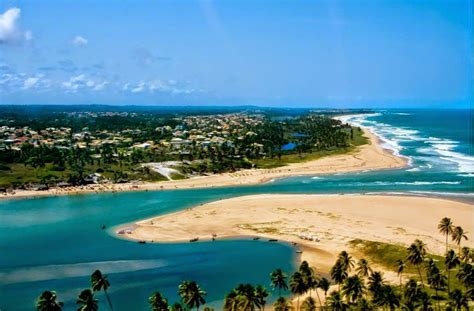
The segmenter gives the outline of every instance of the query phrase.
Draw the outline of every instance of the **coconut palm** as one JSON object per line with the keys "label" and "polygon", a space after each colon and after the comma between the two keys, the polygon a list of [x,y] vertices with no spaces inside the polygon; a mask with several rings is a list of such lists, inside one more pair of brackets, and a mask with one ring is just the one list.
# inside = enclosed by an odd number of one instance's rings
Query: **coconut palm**
{"label": "coconut palm", "polygon": [[180,284],[178,288],[178,292],[181,298],[182,302],[186,305],[191,309],[195,307],[197,311],[201,305],[205,304],[205,299],[204,297],[208,294],[203,290],[202,290],[198,284],[194,281],[185,281]]}
{"label": "coconut palm", "polygon": [[277,269],[272,272],[270,276],[271,278],[271,283],[273,288],[277,288],[278,289],[279,297],[281,297],[281,290],[287,290],[288,286],[286,281],[287,277],[285,273],[280,269]]}
{"label": "coconut palm", "polygon": [[360,259],[357,263],[356,271],[359,276],[363,278],[368,277],[372,270],[369,265],[368,261],[365,259]]}
{"label": "coconut palm", "polygon": [[333,291],[328,298],[327,303],[328,306],[334,311],[344,311],[349,309],[349,305],[344,302],[346,301],[343,300],[339,291]]}
{"label": "coconut palm", "polygon": [[418,284],[416,280],[412,279],[409,279],[407,283],[405,284],[404,291],[403,293],[405,302],[404,309],[409,310],[415,310],[415,309],[419,302],[423,291],[422,287]]}
{"label": "coconut palm", "polygon": [[224,301],[223,309],[226,311],[236,311],[238,310],[239,298],[237,293],[235,289],[233,289],[225,296]]}
{"label": "coconut palm", "polygon": [[327,278],[323,277],[319,279],[317,286],[319,288],[324,291],[325,299],[327,296],[327,292],[329,291],[330,287],[330,282]]}
{"label": "coconut palm", "polygon": [[102,274],[100,270],[96,270],[91,276],[91,287],[94,292],[99,292],[97,291],[103,290],[110,308],[110,310],[113,310],[111,300],[108,294],[107,290],[110,286],[110,284],[107,278],[107,276]]}
{"label": "coconut palm", "polygon": [[302,275],[306,284],[307,290],[309,290],[309,294],[311,298],[312,294],[312,289],[316,289],[315,290],[320,306],[322,306],[322,303],[317,289],[318,289],[319,278],[316,275],[314,268],[310,267],[308,263],[304,260],[299,267],[299,271]]}
{"label": "coconut palm", "polygon": [[384,308],[386,306],[391,310],[395,310],[396,308],[400,306],[400,301],[401,297],[400,296],[392,286],[388,285],[384,285],[379,289],[379,293],[374,301],[375,304]]}
{"label": "coconut palm", "polygon": [[453,307],[456,310],[461,310],[464,308],[466,311],[469,310],[468,299],[464,293],[459,289],[458,289],[453,290],[449,295],[449,306]]}
{"label": "coconut palm", "polygon": [[366,288],[363,279],[358,275],[355,275],[348,277],[345,281],[342,287],[342,293],[345,297],[347,301],[351,304],[351,303],[356,304],[359,299],[362,298],[365,292]]}
{"label": "coconut palm", "polygon": [[380,293],[381,288],[385,285],[385,282],[383,277],[383,273],[378,271],[375,271],[370,274],[368,281],[368,290],[371,294],[374,300],[378,299],[377,298]]}
{"label": "coconut palm", "polygon": [[153,293],[149,298],[148,301],[153,311],[157,311],[168,310],[168,302],[166,298],[162,296],[160,292],[156,291],[158,292]]}
{"label": "coconut palm", "polygon": [[331,278],[336,282],[334,283],[338,284],[338,290],[340,290],[340,287],[341,285],[348,276],[348,275],[347,269],[344,268],[344,264],[340,262],[342,261],[337,260],[335,265],[331,268],[330,272]]}
{"label": "coconut palm", "polygon": [[467,233],[468,232],[464,232],[463,228],[459,226],[457,226],[453,229],[452,236],[452,240],[456,243],[457,247],[458,245],[459,253],[461,253],[461,245],[462,239],[468,240]]}
{"label": "coconut palm", "polygon": [[470,288],[474,287],[474,266],[470,264],[465,263],[461,263],[458,273],[456,275],[457,278],[463,283],[466,288]]}
{"label": "coconut palm", "polygon": [[308,289],[306,285],[305,281],[301,273],[297,271],[295,272],[294,272],[290,279],[289,286],[289,287],[291,291],[294,295],[297,295],[297,310],[299,310],[299,303],[300,295],[306,293]]}
{"label": "coconut palm", "polygon": [[288,311],[293,309],[290,302],[285,298],[280,296],[275,302],[273,305],[274,311]]}
{"label": "coconut palm", "polygon": [[474,253],[473,250],[468,247],[462,247],[460,256],[459,256],[462,261],[462,262],[467,263],[471,262],[473,257],[474,257]]}
{"label": "coconut palm", "polygon": [[354,266],[354,260],[346,251],[342,251],[338,256],[338,261],[340,261],[342,265],[343,268],[348,272],[350,272]]}
{"label": "coconut palm", "polygon": [[57,301],[57,296],[55,291],[44,291],[38,298],[36,302],[36,307],[38,311],[60,311],[62,310],[63,302],[61,302]]}
{"label": "coconut palm", "polygon": [[444,217],[440,222],[438,225],[438,229],[440,233],[444,234],[446,239],[446,253],[448,250],[448,236],[452,234],[453,232],[453,224],[450,218]]}
{"label": "coconut palm", "polygon": [[269,294],[266,288],[261,285],[257,285],[255,288],[255,295],[257,299],[257,303],[260,309],[263,310],[265,309],[266,302],[266,298],[270,295]]}
{"label": "coconut palm", "polygon": [[309,296],[303,301],[302,306],[302,310],[307,311],[316,311],[317,309],[316,302],[313,298]]}
{"label": "coconut palm", "polygon": [[425,245],[421,240],[417,239],[415,242],[410,245],[407,249],[408,253],[407,258],[408,262],[409,262],[417,267],[418,273],[422,284],[424,287],[421,271],[421,265],[423,262],[425,258],[426,254],[426,250]]}
{"label": "coconut palm", "polygon": [[402,289],[402,275],[405,269],[406,265],[404,261],[400,259],[397,259],[395,263],[396,263],[397,269],[397,273],[399,277],[400,289],[401,291]]}
{"label": "coconut palm", "polygon": [[93,290],[89,289],[84,289],[79,295],[75,303],[79,305],[77,311],[96,311],[99,309],[98,304],[98,300],[94,298]]}
{"label": "coconut palm", "polygon": [[452,269],[458,266],[460,263],[459,257],[457,255],[454,250],[450,250],[446,253],[445,258],[445,265],[447,273],[447,281],[448,295],[450,291],[450,275],[451,269]]}
{"label": "coconut palm", "polygon": [[238,300],[238,309],[241,310],[255,310],[255,307],[259,307],[259,300],[256,294],[255,288],[250,284],[239,284],[235,290]]}

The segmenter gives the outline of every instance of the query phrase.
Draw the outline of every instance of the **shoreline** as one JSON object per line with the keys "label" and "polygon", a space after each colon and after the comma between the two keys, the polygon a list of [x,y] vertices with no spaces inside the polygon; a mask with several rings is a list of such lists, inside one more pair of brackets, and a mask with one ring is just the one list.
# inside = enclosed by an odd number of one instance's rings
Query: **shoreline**
{"label": "shoreline", "polygon": [[[473,248],[472,234],[474,225],[470,220],[474,215],[474,205],[445,199],[421,197],[352,194],[336,195],[262,194],[238,197],[211,202],[176,212],[138,221],[132,224],[125,224],[114,228],[114,234],[120,238],[136,241],[159,243],[187,243],[196,238],[200,241],[211,241],[213,237],[218,240],[239,239],[252,239],[256,237],[263,241],[276,239],[278,243],[287,243],[303,253],[295,254],[295,260],[300,261],[306,260],[321,272],[326,273],[334,263],[339,252],[347,249],[358,260],[358,255],[349,245],[350,240],[359,239],[407,246],[418,238],[425,242],[430,253],[443,255],[445,248],[444,236],[438,233],[437,224],[442,217],[451,217],[456,225],[461,225],[468,233],[470,239],[462,244]],[[396,273],[375,265],[386,274],[388,280],[398,280]],[[301,239],[306,236],[317,237],[318,242]]]}
{"label": "shoreline", "polygon": [[137,191],[146,191],[208,188],[262,184],[278,179],[295,176],[320,175],[328,174],[403,168],[407,166],[408,162],[405,158],[396,156],[387,149],[382,148],[380,140],[375,134],[364,128],[364,134],[368,139],[368,143],[358,147],[354,150],[344,154],[333,155],[306,162],[294,163],[271,169],[246,169],[231,173],[223,173],[206,176],[197,176],[182,180],[155,182],[112,184],[104,184],[70,187],[65,189],[55,188],[43,191],[27,190],[18,190],[13,194],[0,195],[0,200],[11,199],[22,199],[57,196]]}

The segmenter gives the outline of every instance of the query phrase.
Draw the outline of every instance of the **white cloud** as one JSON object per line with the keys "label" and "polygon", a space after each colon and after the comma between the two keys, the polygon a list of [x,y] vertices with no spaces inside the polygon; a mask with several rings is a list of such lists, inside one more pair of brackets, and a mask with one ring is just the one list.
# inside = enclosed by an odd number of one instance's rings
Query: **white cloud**
{"label": "white cloud", "polygon": [[18,21],[21,15],[21,10],[15,7],[9,9],[2,14],[0,14],[0,43],[6,43],[21,39],[24,39],[28,41],[32,39],[33,35],[31,31],[27,31],[23,33],[20,29],[18,25]]}
{"label": "white cloud", "polygon": [[104,81],[100,83],[96,83],[94,87],[93,88],[94,91],[100,91],[104,89],[109,83],[108,81]]}
{"label": "white cloud", "polygon": [[76,76],[71,77],[68,81],[61,82],[61,86],[68,91],[72,92],[76,92],[80,89],[87,90],[100,91],[104,89],[107,84],[109,84],[109,82],[104,80],[105,81],[99,81],[88,78],[85,74],[81,74]]}
{"label": "white cloud", "polygon": [[139,93],[144,91],[146,87],[146,84],[144,82],[140,82],[136,87],[131,89],[131,92],[134,93]]}
{"label": "white cloud", "polygon": [[74,37],[72,41],[72,44],[78,46],[86,46],[88,44],[88,40],[85,38],[79,35],[78,35]]}
{"label": "white cloud", "polygon": [[41,79],[38,77],[30,77],[24,80],[23,89],[30,89],[34,87],[38,82]]}

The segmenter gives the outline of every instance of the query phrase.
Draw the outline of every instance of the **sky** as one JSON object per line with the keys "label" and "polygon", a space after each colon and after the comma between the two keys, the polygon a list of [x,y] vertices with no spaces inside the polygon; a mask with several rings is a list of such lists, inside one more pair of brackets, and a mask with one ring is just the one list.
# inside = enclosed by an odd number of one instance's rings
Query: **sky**
{"label": "sky", "polygon": [[264,1],[237,0],[205,1],[112,0],[91,1],[30,0],[26,1],[0,0],[0,104],[107,104],[186,105],[255,105],[280,107],[389,108],[469,107],[473,101],[474,88],[473,69],[473,0],[421,1],[375,0],[280,0]]}

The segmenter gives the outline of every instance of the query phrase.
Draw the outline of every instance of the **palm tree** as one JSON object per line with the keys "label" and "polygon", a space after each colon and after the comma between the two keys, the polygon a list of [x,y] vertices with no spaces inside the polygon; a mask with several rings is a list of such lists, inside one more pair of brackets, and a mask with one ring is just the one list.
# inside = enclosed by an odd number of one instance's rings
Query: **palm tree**
{"label": "palm tree", "polygon": [[415,242],[410,245],[407,249],[408,252],[407,259],[411,264],[416,265],[420,279],[421,282],[424,287],[424,285],[420,267],[423,262],[425,258],[426,252],[425,245],[421,240],[417,239]]}
{"label": "palm tree", "polygon": [[348,276],[348,274],[347,269],[344,268],[344,264],[340,261],[338,260],[335,265],[331,268],[330,275],[331,273],[331,277],[338,285],[338,290],[340,290],[340,286]]}
{"label": "palm tree", "polygon": [[255,310],[255,307],[259,307],[259,300],[256,294],[255,288],[250,284],[239,284],[235,290],[236,294],[237,294],[238,304],[238,309],[241,310]]}
{"label": "palm tree", "polygon": [[257,299],[259,308],[262,310],[266,309],[265,308],[266,303],[266,299],[269,295],[268,291],[267,290],[264,286],[260,285],[257,285],[255,288],[255,295]]}
{"label": "palm tree", "polygon": [[98,300],[94,298],[93,290],[89,289],[84,289],[79,295],[75,303],[79,305],[77,311],[97,311],[99,307],[98,306]]}
{"label": "palm tree", "polygon": [[464,263],[469,263],[471,261],[474,254],[473,250],[472,250],[468,247],[462,247],[461,251],[460,258]]}
{"label": "palm tree", "polygon": [[406,265],[404,261],[400,259],[397,259],[396,261],[397,269],[397,273],[399,277],[400,286],[400,290],[402,290],[402,275],[405,269]]}
{"label": "palm tree", "polygon": [[368,289],[369,291],[372,295],[373,299],[377,299],[377,298],[380,293],[381,289],[385,284],[385,282],[383,278],[383,273],[378,271],[373,271],[369,277],[368,284]]}
{"label": "palm tree", "polygon": [[342,293],[346,298],[349,304],[350,303],[356,304],[359,299],[362,298],[365,292],[366,288],[364,283],[362,279],[357,275],[353,275],[353,276],[348,277],[345,281],[342,287]]}
{"label": "palm tree", "polygon": [[342,251],[338,256],[338,261],[340,261],[344,269],[349,272],[354,268],[354,261],[352,257],[345,251]]}
{"label": "palm tree", "polygon": [[465,286],[467,288],[472,287],[474,283],[474,266],[470,264],[466,263],[461,263],[460,268],[456,276]]}
{"label": "palm tree", "polygon": [[317,307],[316,305],[316,301],[311,297],[309,296],[303,301],[302,306],[302,310],[307,311],[316,311]]}
{"label": "palm tree", "polygon": [[452,236],[452,240],[458,245],[459,253],[461,253],[461,245],[462,239],[468,240],[468,238],[466,234],[468,232],[464,232],[463,228],[459,226],[457,226],[453,229]]}
{"label": "palm tree", "polygon": [[357,266],[356,271],[359,276],[363,278],[368,277],[372,270],[369,265],[368,261],[365,259],[361,259],[357,262]]}
{"label": "palm tree", "polygon": [[205,300],[204,297],[208,294],[203,290],[202,290],[198,284],[194,281],[185,281],[180,284],[178,288],[178,292],[181,298],[183,303],[191,309],[195,307],[198,311],[201,305],[205,304]]}
{"label": "palm tree", "polygon": [[317,287],[323,290],[325,298],[325,302],[327,297],[327,292],[328,292],[330,288],[330,284],[329,280],[323,277],[319,280]]}
{"label": "palm tree", "polygon": [[226,295],[224,299],[224,305],[223,307],[225,311],[237,311],[238,309],[239,302],[239,298],[237,293],[235,289],[232,290]]}
{"label": "palm tree", "polygon": [[401,299],[399,295],[393,287],[389,285],[384,285],[380,288],[380,292],[377,296],[377,298],[375,302],[377,306],[378,305],[383,307],[388,306],[390,310],[395,310],[400,304],[400,299]]}
{"label": "palm tree", "polygon": [[309,295],[311,298],[312,290],[312,289],[316,289],[315,290],[320,306],[322,306],[322,303],[317,289],[319,280],[317,276],[316,275],[314,268],[310,267],[307,261],[303,261],[299,267],[299,271],[302,275],[308,291],[309,289]]}
{"label": "palm tree", "polygon": [[448,250],[448,236],[452,234],[453,232],[453,224],[450,218],[444,217],[440,222],[438,225],[438,229],[440,233],[444,234],[446,238],[446,253]]}
{"label": "palm tree", "polygon": [[279,297],[281,297],[281,290],[287,290],[288,286],[286,282],[287,277],[285,273],[280,269],[277,269],[272,272],[270,276],[271,278],[271,283],[273,288],[277,288],[278,289]]}
{"label": "palm tree", "polygon": [[349,307],[344,301],[341,296],[341,294],[337,291],[335,291],[330,294],[330,295],[327,302],[328,306],[334,311],[345,311],[349,309]]}
{"label": "palm tree", "polygon": [[465,310],[469,310],[468,299],[460,289],[455,289],[454,291],[449,294],[449,305],[457,310],[461,310],[464,308]]}
{"label": "palm tree", "polygon": [[450,250],[446,253],[445,260],[445,265],[447,273],[447,281],[448,295],[450,292],[450,275],[451,269],[455,268],[456,267],[460,264],[460,261],[457,255],[454,250]]}
{"label": "palm tree", "polygon": [[306,285],[305,281],[301,273],[297,271],[292,274],[289,284],[289,285],[291,292],[295,295],[297,295],[297,310],[299,310],[299,299],[302,294],[306,293],[308,289]]}
{"label": "palm tree", "polygon": [[274,311],[288,311],[292,309],[291,303],[285,298],[280,296],[275,302],[273,305],[274,309]]}
{"label": "palm tree", "polygon": [[148,301],[153,311],[157,311],[168,310],[168,302],[166,298],[161,295],[161,293],[157,291],[158,292],[153,293],[149,298]]}
{"label": "palm tree", "polygon": [[96,270],[91,276],[91,287],[94,292],[97,292],[103,289],[111,311],[112,310],[113,310],[112,304],[109,296],[107,290],[110,286],[110,284],[108,280],[107,281],[107,276],[102,274],[100,270]]}
{"label": "palm tree", "polygon": [[39,297],[36,302],[36,307],[38,311],[60,311],[62,310],[63,302],[61,302],[57,301],[57,296],[55,291],[44,291]]}

